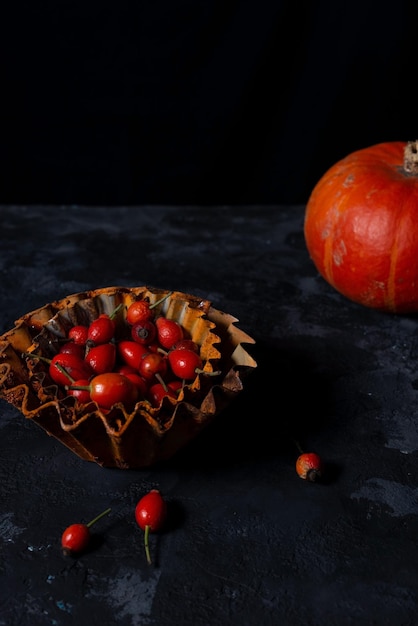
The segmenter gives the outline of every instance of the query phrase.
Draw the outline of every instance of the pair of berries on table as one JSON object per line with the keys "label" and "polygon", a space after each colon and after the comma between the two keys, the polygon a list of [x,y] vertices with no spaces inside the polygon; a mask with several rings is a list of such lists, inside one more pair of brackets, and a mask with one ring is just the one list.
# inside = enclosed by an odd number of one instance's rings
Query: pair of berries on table
{"label": "pair of berries on table", "polygon": [[[157,532],[161,530],[166,522],[167,512],[167,505],[159,490],[153,489],[139,500],[135,508],[135,519],[138,525],[144,532],[144,544],[146,557],[148,564],[152,564],[149,542],[149,534],[153,532]],[[65,529],[61,537],[61,547],[65,556],[78,556],[87,550],[90,544],[91,538],[91,533],[90,528],[103,517],[109,513],[112,509],[108,508],[88,523],[87,524],[79,523],[72,524]]]}
{"label": "pair of berries on table", "polygon": [[[165,396],[176,399],[181,389],[192,382],[198,374],[205,373],[199,346],[187,336],[180,323],[161,314],[155,317],[153,308],[171,294],[152,304],[147,300],[136,300],[127,308],[121,330],[120,315],[123,305],[118,305],[111,315],[102,314],[88,325],[78,324],[70,328],[57,354],[48,359],[35,353],[28,353],[24,356],[47,362],[49,375],[65,394],[75,397],[79,404],[96,403],[101,410],[108,411],[114,404],[122,403],[129,412],[139,400],[147,400],[152,407],[158,407]],[[221,372],[211,372],[215,376]]]}

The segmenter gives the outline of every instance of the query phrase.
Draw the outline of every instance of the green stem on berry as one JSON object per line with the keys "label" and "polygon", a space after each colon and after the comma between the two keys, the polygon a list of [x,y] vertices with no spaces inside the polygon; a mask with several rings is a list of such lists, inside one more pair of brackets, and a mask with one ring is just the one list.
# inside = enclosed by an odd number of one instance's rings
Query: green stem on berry
{"label": "green stem on berry", "polygon": [[295,439],[293,439],[294,443],[296,446],[300,454],[303,454],[304,452],[299,442]]}
{"label": "green stem on berry", "polygon": [[152,309],[154,308],[163,302],[170,296],[173,294],[173,291],[171,291],[169,292],[158,300],[152,304],[150,304],[149,308]]}
{"label": "green stem on berry", "polygon": [[113,320],[121,309],[124,308],[125,305],[122,303],[120,303],[112,312],[109,316],[109,318]]}
{"label": "green stem on berry", "polygon": [[147,561],[149,565],[152,563],[149,546],[149,539],[150,525],[146,525],[145,527],[144,536],[144,542],[145,550]]}
{"label": "green stem on berry", "polygon": [[196,374],[201,374],[209,376],[218,376],[222,374],[222,371],[220,370],[213,371],[211,372],[204,370],[200,368],[196,368],[195,371]]}
{"label": "green stem on berry", "polygon": [[168,390],[167,386],[161,375],[157,372],[155,375],[155,377],[162,386],[165,392],[169,391]]}
{"label": "green stem on berry", "polygon": [[49,364],[51,364],[51,359],[38,355],[34,353],[27,352],[23,352],[21,357],[35,358],[40,360]]}
{"label": "green stem on berry", "polygon": [[65,376],[66,376],[72,384],[73,382],[74,384],[75,380],[61,364],[57,363],[55,365],[58,370]]}
{"label": "green stem on berry", "polygon": [[[65,387],[67,391],[70,390],[90,391],[91,391],[91,386],[89,385],[82,385],[70,384],[72,385],[68,385]],[[74,379],[73,382],[75,382]]]}
{"label": "green stem on berry", "polygon": [[[71,376],[69,373],[60,363],[56,362],[55,366],[62,374],[68,378],[71,383],[73,383],[76,381]],[[51,364],[51,359],[32,353],[22,353],[22,357],[23,356],[31,358],[36,358],[40,360],[49,364]]]}
{"label": "green stem on berry", "polygon": [[109,508],[107,509],[101,513],[88,523],[85,525],[88,527],[90,527],[100,519],[111,511],[111,508]]}

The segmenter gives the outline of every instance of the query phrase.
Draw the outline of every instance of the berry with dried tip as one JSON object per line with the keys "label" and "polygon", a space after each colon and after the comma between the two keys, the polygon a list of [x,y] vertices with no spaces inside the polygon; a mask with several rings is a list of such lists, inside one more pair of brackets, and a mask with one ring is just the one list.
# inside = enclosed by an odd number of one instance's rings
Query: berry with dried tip
{"label": "berry with dried tip", "polygon": [[313,482],[320,480],[322,476],[323,472],[323,463],[319,455],[315,453],[311,452],[309,453],[301,453],[298,457],[296,461],[296,471],[300,478]]}
{"label": "berry with dried tip", "polygon": [[138,343],[143,345],[147,345],[152,344],[156,336],[157,332],[155,324],[150,320],[146,320],[140,321],[132,325],[131,330],[131,336],[133,340]]}
{"label": "berry with dried tip", "polygon": [[91,536],[90,527],[100,519],[111,511],[111,508],[108,508],[88,523],[86,524],[79,523],[73,524],[66,528],[62,535],[61,544],[64,556],[74,556],[79,554],[86,550],[89,544]]}

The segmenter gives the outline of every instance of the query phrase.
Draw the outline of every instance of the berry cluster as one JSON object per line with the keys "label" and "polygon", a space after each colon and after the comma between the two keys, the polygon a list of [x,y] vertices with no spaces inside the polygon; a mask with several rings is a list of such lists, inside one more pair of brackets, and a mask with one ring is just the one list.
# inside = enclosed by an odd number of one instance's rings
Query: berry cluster
{"label": "berry cluster", "polygon": [[206,372],[198,344],[189,337],[180,323],[161,314],[155,316],[154,309],[162,300],[152,304],[146,299],[133,301],[127,308],[122,334],[115,320],[122,304],[110,314],[103,313],[88,325],[74,325],[68,331],[66,340],[60,344],[59,351],[50,359],[32,352],[24,354],[31,359],[39,359],[48,363],[48,372],[53,382],[57,384],[64,395],[73,395],[82,406],[94,401],[102,411],[107,411],[120,402],[130,412],[138,401],[145,400],[153,407],[158,407],[166,395],[176,400],[180,390],[193,381],[198,374],[219,376],[220,372]]}

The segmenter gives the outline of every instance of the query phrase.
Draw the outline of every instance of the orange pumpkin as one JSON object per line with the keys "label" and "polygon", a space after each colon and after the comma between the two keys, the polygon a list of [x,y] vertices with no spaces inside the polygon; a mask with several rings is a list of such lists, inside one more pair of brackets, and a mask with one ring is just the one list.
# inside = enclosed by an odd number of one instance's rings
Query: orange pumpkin
{"label": "orange pumpkin", "polygon": [[396,313],[412,313],[418,311],[418,142],[386,142],[353,152],[332,166],[317,183],[311,194],[306,207],[304,226],[305,243],[312,260],[322,277],[344,296],[360,304],[384,311]]}

